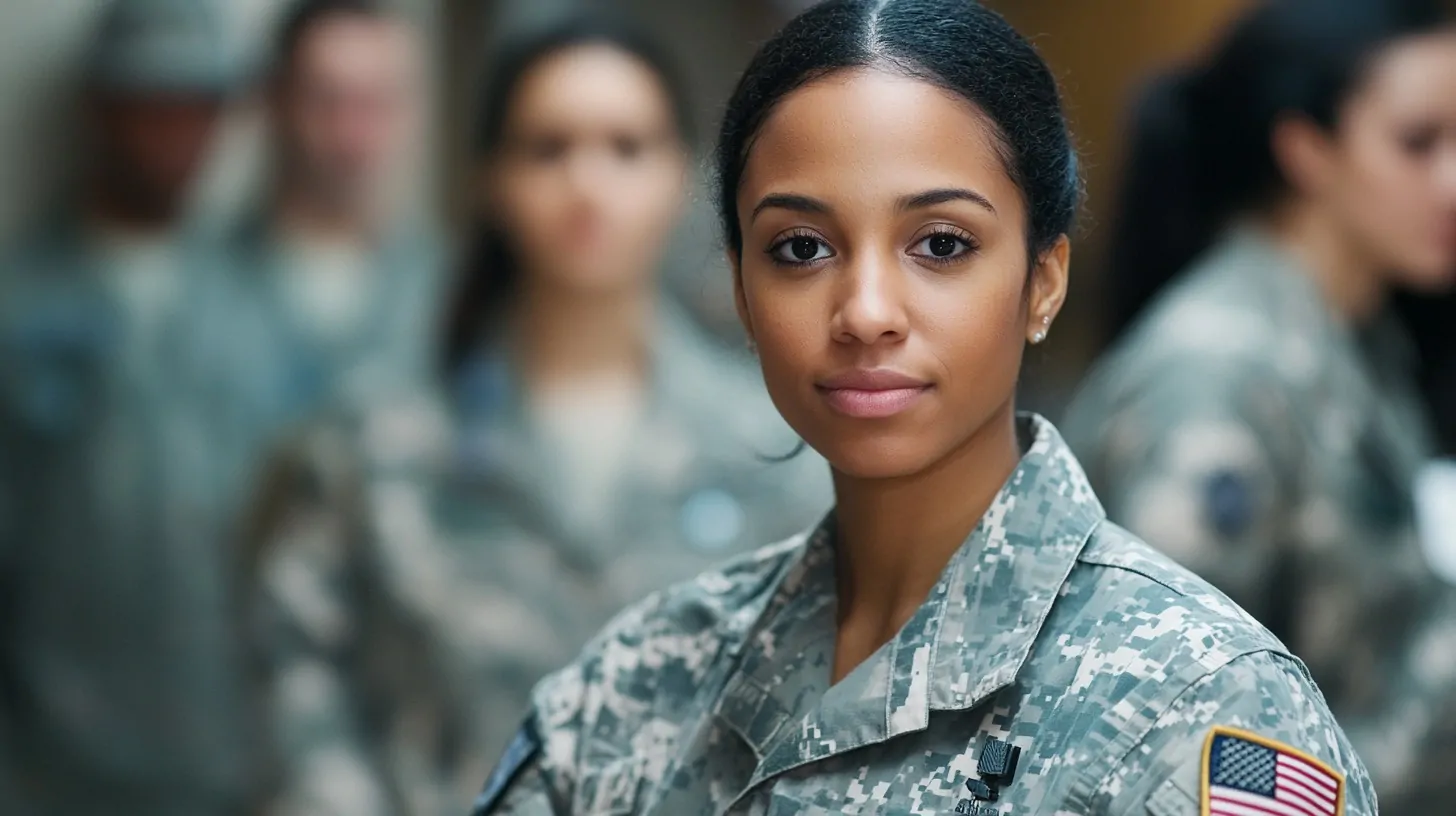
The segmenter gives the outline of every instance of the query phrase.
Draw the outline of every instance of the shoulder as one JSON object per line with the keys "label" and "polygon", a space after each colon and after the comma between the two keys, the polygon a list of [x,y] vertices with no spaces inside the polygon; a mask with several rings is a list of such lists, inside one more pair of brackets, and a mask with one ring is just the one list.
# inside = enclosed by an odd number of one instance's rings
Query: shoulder
{"label": "shoulder", "polygon": [[[733,559],[717,568],[653,594],[622,611],[595,636],[571,665],[544,680],[533,695],[538,721],[549,745],[549,733],[556,729],[579,730],[583,724],[606,718],[630,730],[644,724],[640,720],[661,709],[665,697],[683,701],[692,696],[721,655],[741,644],[787,570],[803,556],[809,534],[804,533]],[[674,708],[672,699],[665,708]]]}
{"label": "shoulder", "polygon": [[1119,525],[1104,520],[1094,532],[1070,576],[1063,599],[1076,599],[1078,616],[1094,619],[1098,636],[1113,641],[1131,632],[1165,653],[1168,658],[1204,668],[1218,667],[1244,654],[1263,651],[1283,653],[1286,649],[1272,633],[1216,588]]}
{"label": "shoulder", "polygon": [[1201,767],[1212,734],[1255,734],[1255,743],[1314,757],[1351,786],[1351,813],[1367,813],[1358,803],[1369,792],[1365,771],[1305,668],[1276,637],[1214,587],[1112,523],[1102,523],[1087,545],[1047,625],[1057,652],[1038,659],[1074,663],[1078,699],[1097,701],[1110,734],[1105,740],[1102,791],[1119,805],[1108,812],[1130,812],[1153,796],[1165,801],[1168,813],[1197,813]]}
{"label": "shoulder", "polygon": [[334,506],[368,500],[371,484],[388,480],[416,479],[448,458],[453,435],[451,419],[443,402],[430,392],[401,392],[381,395],[368,403],[336,401],[299,426],[279,434],[258,501],[260,516],[255,522],[267,529],[270,507],[277,509],[315,502]]}

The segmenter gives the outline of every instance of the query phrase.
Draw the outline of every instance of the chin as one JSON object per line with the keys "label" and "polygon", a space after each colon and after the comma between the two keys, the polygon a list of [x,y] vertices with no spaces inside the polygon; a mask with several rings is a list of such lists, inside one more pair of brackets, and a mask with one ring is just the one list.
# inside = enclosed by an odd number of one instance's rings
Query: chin
{"label": "chin", "polygon": [[1413,267],[1401,277],[1400,284],[1411,292],[1422,295],[1442,295],[1456,290],[1456,263],[1426,264],[1424,267]]}
{"label": "chin", "polygon": [[815,448],[829,463],[836,472],[855,479],[890,479],[912,476],[926,469],[937,457],[925,449],[924,441],[897,435],[876,435],[862,434],[857,438],[841,438]]}

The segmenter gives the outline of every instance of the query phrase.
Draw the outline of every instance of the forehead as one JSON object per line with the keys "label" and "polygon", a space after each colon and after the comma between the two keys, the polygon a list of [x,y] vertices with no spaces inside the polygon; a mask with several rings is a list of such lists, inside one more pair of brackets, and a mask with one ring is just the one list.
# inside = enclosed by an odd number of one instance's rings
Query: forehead
{"label": "forehead", "polygon": [[398,19],[352,15],[338,15],[319,20],[306,31],[299,42],[294,59],[295,71],[304,76],[320,75],[357,77],[395,75],[414,69],[421,58],[413,32],[407,24]]}
{"label": "forehead", "polygon": [[859,201],[894,199],[908,192],[947,187],[970,187],[983,194],[1003,214],[1019,210],[1020,192],[1007,174],[995,129],[977,107],[959,96],[922,80],[876,70],[855,70],[835,73],[796,90],[781,101],[752,144],[740,189],[740,202],[782,189],[830,200]]}
{"label": "forehead", "polygon": [[1437,116],[1449,120],[1456,119],[1456,33],[1443,32],[1396,43],[1380,55],[1361,91],[1352,101],[1359,108],[1381,111],[1396,116]]}
{"label": "forehead", "polygon": [[662,83],[652,69],[638,58],[610,45],[590,44],[572,47],[543,59],[525,73],[515,91],[510,114],[513,127],[532,126],[587,128],[658,129],[671,119],[670,102]]}

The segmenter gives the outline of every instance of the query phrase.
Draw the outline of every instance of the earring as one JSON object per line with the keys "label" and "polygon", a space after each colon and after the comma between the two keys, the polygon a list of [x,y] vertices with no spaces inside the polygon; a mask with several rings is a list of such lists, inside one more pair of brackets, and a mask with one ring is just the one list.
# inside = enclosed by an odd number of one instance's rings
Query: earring
{"label": "earring", "polygon": [[1034,334],[1031,339],[1031,344],[1039,344],[1045,340],[1048,334],[1051,319],[1050,316],[1043,316],[1042,321],[1043,327]]}

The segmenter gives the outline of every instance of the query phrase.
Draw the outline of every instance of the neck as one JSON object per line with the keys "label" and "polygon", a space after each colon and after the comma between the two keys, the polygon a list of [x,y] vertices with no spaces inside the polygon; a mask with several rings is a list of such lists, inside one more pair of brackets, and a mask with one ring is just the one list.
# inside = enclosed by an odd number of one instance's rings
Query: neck
{"label": "neck", "polygon": [[514,325],[524,382],[531,391],[542,392],[570,384],[631,381],[639,385],[646,381],[655,303],[651,292],[589,293],[572,292],[545,285],[525,285],[519,293]]}
{"label": "neck", "polygon": [[1300,267],[1315,283],[1327,305],[1345,323],[1358,325],[1367,322],[1375,316],[1384,304],[1387,293],[1378,264],[1363,253],[1344,230],[1309,206],[1292,205],[1270,219],[1267,225],[1277,241],[1300,261]]}
{"label": "neck", "polygon": [[[972,532],[1020,460],[1013,405],[1009,400],[986,425],[954,452],[923,472],[895,479],[860,479],[834,473],[838,525],[837,576],[842,647],[836,657],[836,667],[847,671],[895,635],[926,598],[951,559]],[[860,648],[846,642],[846,638],[859,642]]]}
{"label": "neck", "polygon": [[380,219],[371,208],[357,203],[347,204],[334,201],[305,189],[285,185],[276,195],[274,207],[274,224],[283,234],[308,237],[344,243],[368,243],[374,239]]}

